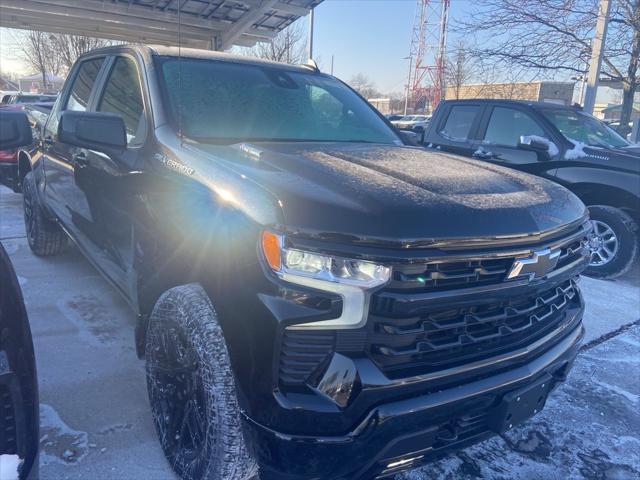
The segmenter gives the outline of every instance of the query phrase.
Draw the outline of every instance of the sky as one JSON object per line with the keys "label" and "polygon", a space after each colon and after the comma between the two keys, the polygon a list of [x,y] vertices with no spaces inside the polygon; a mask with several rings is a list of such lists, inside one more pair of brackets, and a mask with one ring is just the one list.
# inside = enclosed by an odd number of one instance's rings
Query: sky
{"label": "sky", "polygon": [[[416,0],[326,0],[315,9],[314,46],[314,57],[319,58],[322,69],[326,71],[330,70],[332,54],[334,58],[334,74],[344,80],[348,80],[356,74],[361,73],[369,77],[381,92],[402,92],[408,73],[408,60],[403,58],[409,55],[412,32],[416,7]],[[451,0],[450,21],[464,17],[472,2],[467,0]],[[456,39],[450,36],[449,41],[453,43]]]}

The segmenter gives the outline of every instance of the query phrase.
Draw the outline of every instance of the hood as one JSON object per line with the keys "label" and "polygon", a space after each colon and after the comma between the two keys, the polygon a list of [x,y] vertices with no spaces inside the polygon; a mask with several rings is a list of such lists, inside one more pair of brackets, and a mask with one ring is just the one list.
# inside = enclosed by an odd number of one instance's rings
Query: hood
{"label": "hood", "polygon": [[275,195],[282,206],[287,229],[364,240],[378,240],[406,243],[439,239],[489,238],[499,236],[526,235],[557,228],[580,218],[585,214],[585,208],[578,198],[562,187],[543,179],[478,161],[422,149],[389,145],[325,143],[255,143],[250,145],[220,146],[203,145],[199,147],[216,156],[232,160],[235,169]]}

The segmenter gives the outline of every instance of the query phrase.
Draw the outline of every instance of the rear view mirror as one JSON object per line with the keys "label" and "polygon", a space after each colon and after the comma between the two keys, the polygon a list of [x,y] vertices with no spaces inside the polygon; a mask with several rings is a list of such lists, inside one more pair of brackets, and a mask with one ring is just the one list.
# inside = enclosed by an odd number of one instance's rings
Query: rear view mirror
{"label": "rear view mirror", "polygon": [[32,131],[26,114],[21,111],[0,111],[0,150],[10,150],[29,145],[33,142]]}
{"label": "rear view mirror", "polygon": [[61,116],[58,129],[58,137],[60,142],[109,154],[120,153],[126,149],[127,141],[124,120],[118,115],[107,113],[96,113],[69,111],[64,111]]}

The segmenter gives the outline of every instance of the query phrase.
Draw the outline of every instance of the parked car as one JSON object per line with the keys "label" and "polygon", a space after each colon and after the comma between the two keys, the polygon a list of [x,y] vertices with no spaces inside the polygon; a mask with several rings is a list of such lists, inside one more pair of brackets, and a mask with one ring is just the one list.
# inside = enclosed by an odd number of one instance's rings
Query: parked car
{"label": "parked car", "polygon": [[401,119],[405,116],[404,115],[396,114],[389,114],[385,115],[388,121],[393,122]]}
{"label": "parked car", "polygon": [[13,91],[3,90],[5,91],[0,91],[0,105],[7,104],[11,98],[13,96],[20,93],[19,91]]}
{"label": "parked car", "polygon": [[[21,104],[21,108],[25,113],[29,123],[32,128],[32,136],[34,141],[28,145],[24,145],[19,148],[4,150],[0,150],[0,183],[10,188],[17,193],[22,192],[22,182],[26,174],[30,169],[29,159],[37,145],[41,129],[51,110],[53,104],[47,103],[36,103],[32,104]],[[0,111],[9,112],[13,109],[0,109]]]}
{"label": "parked car", "polygon": [[424,133],[428,127],[431,117],[432,116],[426,115],[408,115],[410,116],[405,116],[398,120],[392,122],[397,129],[404,130],[410,130],[414,132],[420,136],[421,143],[424,139]]}
{"label": "parked car", "polygon": [[372,479],[401,472],[515,426],[541,410],[550,391],[566,378],[582,338],[583,301],[576,279],[589,260],[584,244],[590,229],[586,208],[575,195],[555,183],[507,169],[405,145],[379,113],[344,83],[309,66],[293,66],[206,51],[157,47],[115,46],[85,54],[76,63],[42,131],[42,141],[24,181],[25,226],[30,247],[36,255],[51,256],[67,248],[69,237],[126,299],[137,314],[136,347],[145,360],[149,399],[161,445],[172,467],[184,479],[244,479],[260,471],[260,479]]}
{"label": "parked car", "polygon": [[11,108],[20,109],[26,104],[53,104],[57,97],[57,95],[51,94],[40,94],[20,93],[12,94],[5,103],[4,98],[0,108]]}
{"label": "parked car", "polygon": [[[3,480],[36,479],[38,474],[39,416],[38,389],[34,351],[29,323],[19,283],[9,258],[1,242],[0,244],[0,470]],[[31,142],[31,132],[25,115],[21,112],[10,112],[0,111],[0,148],[15,148]]]}
{"label": "parked car", "polygon": [[599,278],[612,278],[621,275],[630,269],[638,255],[638,225],[640,218],[640,147],[631,145],[603,122],[577,108],[544,103],[502,100],[462,100],[441,102],[434,114],[431,127],[427,132],[425,142],[429,147],[514,168],[550,179],[570,189],[588,206],[594,229],[589,241],[591,262],[585,274]]}

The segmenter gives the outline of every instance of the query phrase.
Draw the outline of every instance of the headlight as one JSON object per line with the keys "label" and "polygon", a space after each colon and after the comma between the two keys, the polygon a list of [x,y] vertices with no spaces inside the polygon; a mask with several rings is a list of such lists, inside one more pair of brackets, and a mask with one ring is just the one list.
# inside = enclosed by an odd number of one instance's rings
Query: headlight
{"label": "headlight", "polygon": [[337,257],[296,249],[285,248],[282,236],[265,231],[262,235],[262,250],[267,262],[274,272],[285,281],[341,295],[343,299],[343,308],[341,316],[336,319],[300,324],[289,328],[333,329],[338,328],[359,328],[365,324],[369,300],[368,290],[383,285],[390,279],[391,271],[389,267],[366,261]]}

